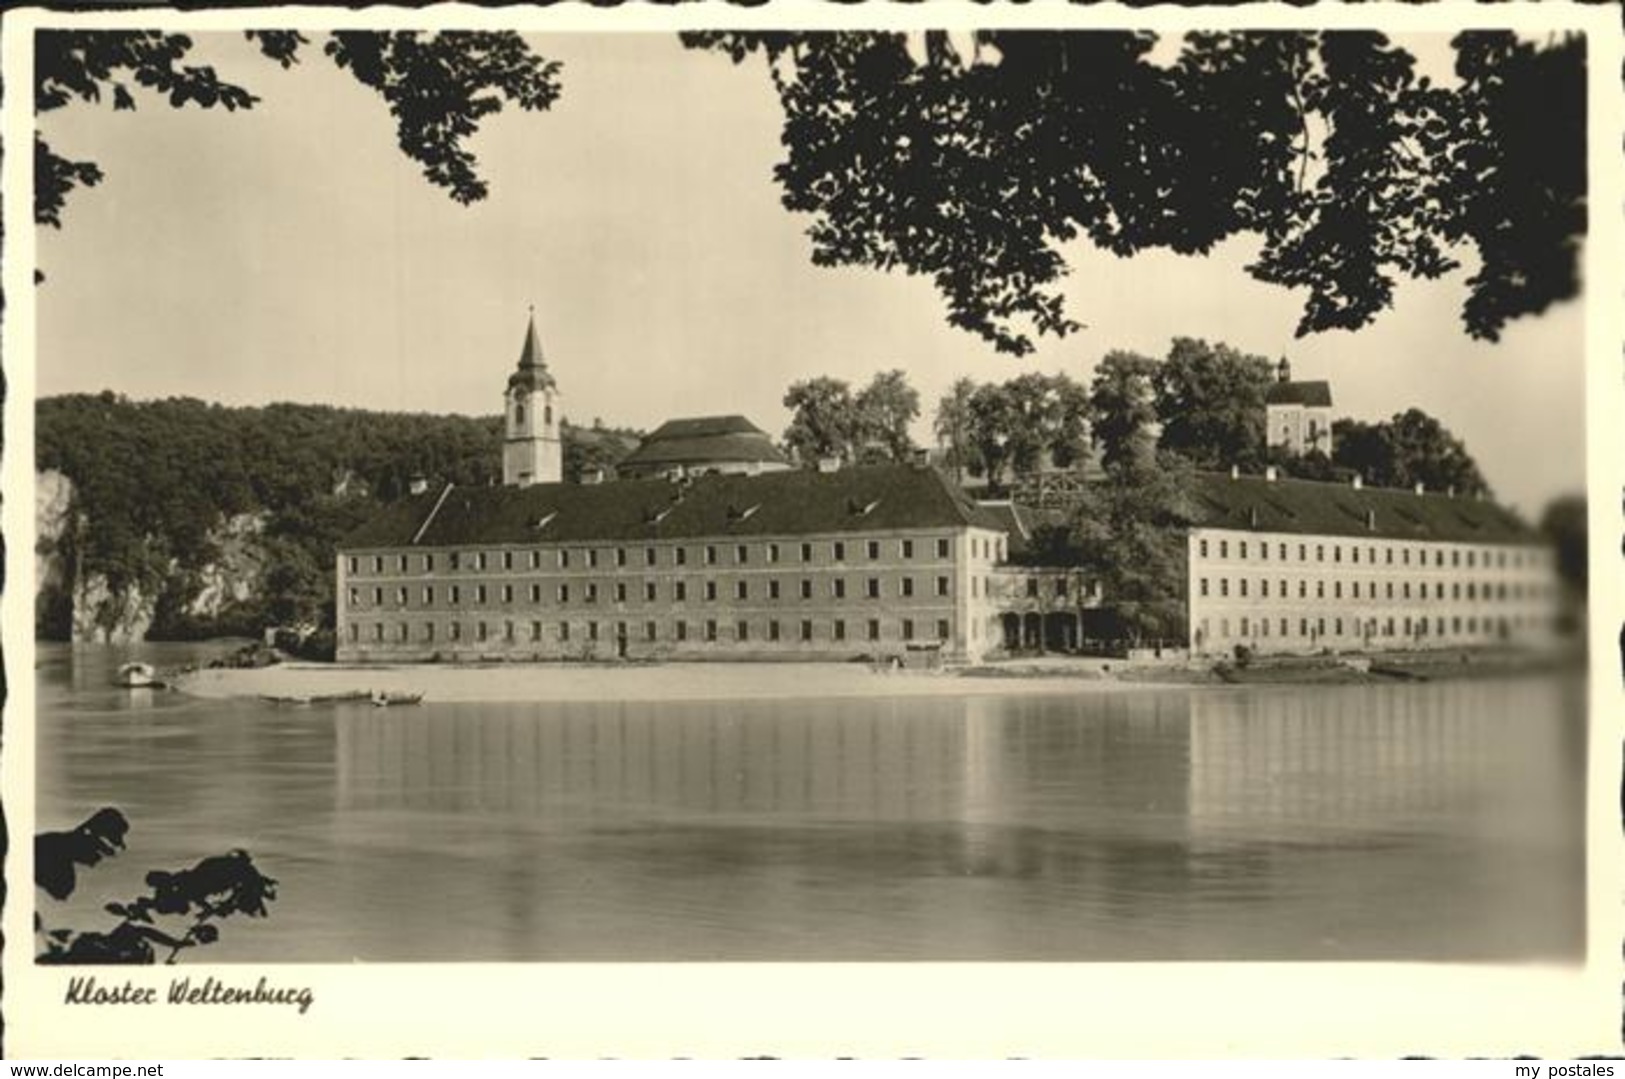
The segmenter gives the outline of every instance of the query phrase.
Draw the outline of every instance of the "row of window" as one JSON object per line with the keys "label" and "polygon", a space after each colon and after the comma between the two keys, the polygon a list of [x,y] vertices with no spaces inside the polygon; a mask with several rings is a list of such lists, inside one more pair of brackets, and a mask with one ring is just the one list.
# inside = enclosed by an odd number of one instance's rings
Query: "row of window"
{"label": "row of window", "polygon": [[[542,604],[549,595],[555,604],[592,603],[612,597],[612,602],[627,603],[640,594],[643,602],[661,602],[658,582],[645,580],[638,591],[628,582],[567,582],[547,587],[542,584],[489,586],[485,584],[445,586],[447,603],[456,607],[467,601],[475,605],[487,605],[495,595],[505,605],[527,597],[531,604]],[[411,607],[414,587],[402,585],[389,588],[374,585],[370,591],[357,586],[349,589],[349,606],[358,609],[370,593],[372,606],[383,607],[388,597],[394,607]],[[773,602],[783,598],[783,582],[775,577],[764,582],[741,578],[734,580],[728,594],[735,600],[765,599]],[[680,580],[669,582],[666,592],[669,602],[688,602],[691,583],[696,585],[694,597],[716,602],[724,592],[717,580],[698,581]],[[918,594],[914,576],[896,578],[896,596],[910,599]],[[433,584],[418,587],[419,606],[433,607],[441,594]],[[863,580],[863,597],[870,599],[882,599],[882,578],[872,577]],[[847,579],[838,577],[828,580],[828,594],[833,599],[847,598]],[[801,578],[797,586],[800,600],[814,599],[815,587],[813,579]],[[949,576],[934,577],[934,596],[950,597],[951,587]]]}
{"label": "row of window", "polygon": [[[488,552],[444,552],[445,566],[451,570],[485,571],[500,565],[503,570],[540,569],[549,561],[557,569],[642,566],[659,566],[663,549],[669,552],[667,563],[678,567],[689,564],[690,548],[682,546],[663,547],[643,547],[641,555],[625,547],[540,550]],[[794,547],[798,549],[800,563],[814,562],[816,543],[807,541],[794,545],[775,543],[726,545],[708,544],[694,548],[696,561],[708,565],[721,564],[726,556],[733,565],[746,565],[756,561],[778,565]],[[348,573],[358,575],[368,566],[373,574],[411,572],[414,558],[419,572],[434,572],[440,564],[436,552],[424,552],[414,556],[404,553],[393,555],[347,556]],[[896,556],[904,560],[915,559],[917,550],[928,550],[932,541],[907,538],[894,541]],[[859,549],[868,560],[881,560],[887,543],[878,539],[851,543],[854,553]],[[830,558],[837,563],[847,561],[848,541],[838,540],[827,542]],[[945,559],[951,556],[951,538],[943,537],[934,539],[935,558]],[[992,549],[991,541],[973,538],[973,547]]]}
{"label": "row of window", "polygon": [[[1453,600],[1528,600],[1548,598],[1555,592],[1553,585],[1533,582],[1456,582],[1449,584],[1449,598]],[[1373,600],[1413,599],[1412,581],[1383,581],[1380,598],[1378,581],[1366,581],[1363,596],[1361,580],[1347,581],[1349,598]],[[1229,598],[1232,592],[1230,578],[1217,578],[1216,593],[1219,598]],[[1258,578],[1256,592],[1258,598],[1271,599],[1271,579]],[[1249,599],[1250,578],[1236,578],[1236,596]],[[1415,599],[1426,600],[1430,598],[1429,582],[1415,582]],[[1275,597],[1282,599],[1292,598],[1287,579],[1278,580]],[[1344,598],[1345,581],[1335,579],[1331,584],[1331,599]],[[1296,599],[1309,599],[1309,580],[1297,580]],[[1214,594],[1208,577],[1201,577],[1198,583],[1199,596],[1206,597]],[[1314,599],[1327,599],[1327,581],[1314,581]],[[1433,582],[1431,599],[1445,600],[1446,584],[1442,582]]]}
{"label": "row of window", "polygon": [[[1367,640],[1382,638],[1416,640],[1439,636],[1451,635],[1482,635],[1538,628],[1550,621],[1531,614],[1518,614],[1506,617],[1455,616],[1449,619],[1442,618],[1412,617],[1379,619],[1357,616],[1346,620],[1341,617],[1298,618],[1295,624],[1289,618],[1241,617],[1236,624],[1241,638],[1301,638],[1312,642],[1327,637],[1344,637],[1346,627],[1349,635]],[[1211,639],[1212,619],[1202,619],[1198,625],[1197,646]],[[1231,638],[1232,621],[1228,618],[1217,619],[1218,637]]]}
{"label": "row of window", "polygon": [[[603,623],[595,621],[546,623],[542,621],[489,623],[482,620],[466,624],[454,620],[443,627],[434,622],[371,623],[364,635],[374,643],[435,643],[443,631],[446,642],[564,644],[608,640],[620,643],[640,639],[645,642],[702,640],[708,643],[722,642],[743,643],[755,640],[778,642],[789,640],[792,630],[800,642],[848,640],[848,621],[839,618],[820,625],[810,618],[787,624],[775,619],[757,623],[743,618],[727,624],[711,619],[693,623],[681,619],[665,624],[650,619],[639,626],[627,622]],[[873,641],[892,640],[915,641],[928,627],[909,618],[895,622],[895,634],[889,637],[882,619],[870,619],[852,625],[854,638]],[[935,620],[935,640],[948,641],[951,627],[948,618]],[[349,641],[360,644],[365,631],[362,622],[349,623]]]}
{"label": "row of window", "polygon": [[[1537,552],[1525,548],[1503,549],[1452,548],[1447,551],[1440,547],[1433,550],[1432,565],[1440,567],[1448,566],[1474,568],[1479,566],[1500,568],[1538,565]],[[1350,564],[1361,564],[1363,551],[1366,564],[1377,564],[1379,547],[1369,546],[1299,542],[1295,544],[1279,542],[1273,544],[1277,560],[1287,562],[1294,545],[1298,562],[1316,561],[1325,563],[1329,550],[1332,563],[1343,563],[1346,550]],[[1243,560],[1253,557],[1265,561],[1271,560],[1272,542],[1240,540],[1235,543],[1236,557]],[[1222,538],[1215,542],[1203,537],[1198,542],[1198,557],[1207,558],[1215,547],[1218,559],[1230,559],[1231,541]],[[1429,565],[1428,548],[1421,546],[1399,548],[1398,564],[1409,566],[1413,564],[1424,566]],[[1384,565],[1396,564],[1395,547],[1382,547]]]}

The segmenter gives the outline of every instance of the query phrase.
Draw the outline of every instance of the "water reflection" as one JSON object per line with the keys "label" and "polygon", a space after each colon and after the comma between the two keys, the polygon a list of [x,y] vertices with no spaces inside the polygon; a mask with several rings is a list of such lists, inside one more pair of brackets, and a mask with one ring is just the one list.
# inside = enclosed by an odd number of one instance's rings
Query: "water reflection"
{"label": "water reflection", "polygon": [[570,959],[1482,959],[1575,957],[1583,943],[1583,718],[1577,689],[1555,679],[1393,686],[854,701],[293,708],[161,698],[154,708],[106,706],[104,686],[80,678],[81,663],[42,667],[41,815],[109,803],[127,807],[153,864],[241,844],[286,884],[271,924],[236,936],[220,958],[431,960]]}

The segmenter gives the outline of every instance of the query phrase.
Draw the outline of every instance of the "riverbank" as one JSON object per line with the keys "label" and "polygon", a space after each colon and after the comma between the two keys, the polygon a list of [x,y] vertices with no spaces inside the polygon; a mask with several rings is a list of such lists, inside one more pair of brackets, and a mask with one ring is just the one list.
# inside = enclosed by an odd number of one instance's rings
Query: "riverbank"
{"label": "riverbank", "polygon": [[973,671],[895,670],[854,663],[725,663],[599,664],[344,665],[289,663],[258,669],[203,669],[181,676],[176,687],[187,693],[208,698],[251,697],[316,697],[354,692],[422,694],[426,702],[744,700],[957,696],[1012,692],[1040,694],[1110,693],[1153,688],[1150,683],[1127,683],[1110,676],[1111,661],[1057,660],[1038,666],[1019,661],[1002,667],[1020,677],[990,678]]}
{"label": "riverbank", "polygon": [[255,669],[201,669],[178,677],[175,688],[205,698],[257,697],[316,698],[349,694],[420,694],[428,702],[738,700],[958,696],[985,694],[1094,694],[1184,686],[1267,685],[1343,685],[1504,677],[1583,668],[1583,661],[1570,654],[1449,650],[1351,656],[1266,657],[1247,664],[1129,664],[1121,660],[1062,656],[1029,657],[950,670],[893,669],[857,663],[721,663],[715,662],[498,664],[344,665],[291,662]]}

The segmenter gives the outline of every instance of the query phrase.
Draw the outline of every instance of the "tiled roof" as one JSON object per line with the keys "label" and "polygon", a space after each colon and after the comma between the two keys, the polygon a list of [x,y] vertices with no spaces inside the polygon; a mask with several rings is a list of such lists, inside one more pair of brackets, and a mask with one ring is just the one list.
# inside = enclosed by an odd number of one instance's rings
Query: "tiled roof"
{"label": "tiled roof", "polygon": [[1266,404],[1294,404],[1310,407],[1332,407],[1332,400],[1329,382],[1322,380],[1311,381],[1278,381],[1270,384],[1266,392]]}
{"label": "tiled roof", "polygon": [[668,420],[648,436],[641,446],[619,464],[623,468],[652,467],[674,465],[701,465],[708,462],[755,462],[788,463],[783,455],[772,443],[768,435],[741,415],[729,415]]}
{"label": "tiled roof", "polygon": [[1499,544],[1539,542],[1534,532],[1511,511],[1491,501],[1464,496],[1367,487],[1289,479],[1268,480],[1260,476],[1231,477],[1225,474],[1202,473],[1196,478],[1195,525],[1262,532],[1372,537],[1390,539]]}
{"label": "tiled roof", "polygon": [[715,474],[680,483],[663,479],[625,480],[591,485],[557,484],[450,489],[411,497],[391,505],[346,538],[340,547],[349,550],[384,547],[654,540],[676,538],[853,533],[892,529],[957,527],[984,523],[978,507],[953,483],[934,469],[902,465],[849,468],[837,472],[785,471],[752,476]]}

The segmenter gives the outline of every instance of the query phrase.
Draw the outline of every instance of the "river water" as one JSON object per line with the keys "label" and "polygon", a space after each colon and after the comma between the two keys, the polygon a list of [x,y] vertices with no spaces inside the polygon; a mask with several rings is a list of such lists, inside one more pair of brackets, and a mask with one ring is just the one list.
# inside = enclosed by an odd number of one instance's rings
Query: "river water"
{"label": "river water", "polygon": [[281,705],[112,688],[111,672],[132,655],[174,664],[196,653],[178,645],[127,650],[41,645],[36,669],[38,826],[70,827],[104,804],[120,807],[132,823],[128,851],[85,873],[70,904],[41,900],[47,924],[98,925],[101,902],[141,894],[144,872],[243,847],[280,886],[268,920],[228,919],[207,961],[882,960],[1354,960],[1579,961],[1584,945],[1584,690],[1577,676],[1396,685],[1177,689],[1068,697],[990,693],[969,698],[569,704]]}

